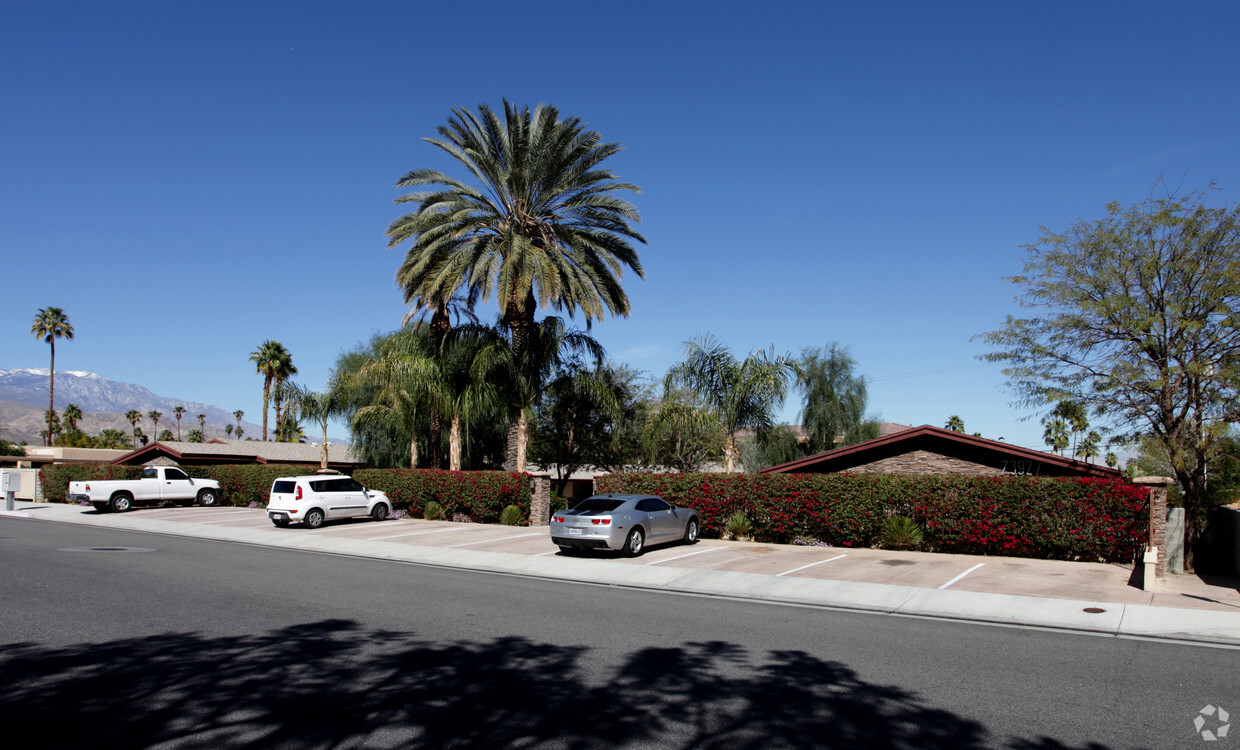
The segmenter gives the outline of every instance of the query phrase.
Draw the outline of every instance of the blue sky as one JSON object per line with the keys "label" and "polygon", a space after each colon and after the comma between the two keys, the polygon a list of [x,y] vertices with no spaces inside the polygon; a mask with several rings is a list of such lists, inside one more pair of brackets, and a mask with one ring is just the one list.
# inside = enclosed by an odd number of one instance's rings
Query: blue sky
{"label": "blue sky", "polygon": [[595,325],[592,331],[617,361],[660,375],[680,357],[684,340],[710,331],[740,354],[768,346],[791,352],[835,342],[848,347],[870,384],[870,411],[887,421],[938,425],[958,413],[970,431],[1040,448],[1041,427],[1013,406],[999,367],[976,360],[986,347],[971,339],[1019,311],[1003,278],[1021,271],[1026,244],[1076,218],[1098,218],[1109,201],[1140,202],[1160,177],[1190,190],[1217,181],[1220,201],[1240,195],[1239,5],[1232,3],[666,3],[487,3],[155,2],[5,3],[0,12],[0,165],[0,235],[4,261],[0,369],[47,366],[48,347],[27,332],[38,307],[64,307],[78,336],[57,346],[57,369],[87,370],[177,397],[261,415],[261,383],[247,355],[268,337],[286,344],[306,386],[321,387],[339,353],[398,325],[406,308],[392,278],[404,250],[387,249],[384,230],[397,215],[395,181],[410,168],[431,167],[462,174],[424,142],[457,106],[551,103],[626,147],[610,166],[637,186],[646,279],[624,278],[634,313]]}

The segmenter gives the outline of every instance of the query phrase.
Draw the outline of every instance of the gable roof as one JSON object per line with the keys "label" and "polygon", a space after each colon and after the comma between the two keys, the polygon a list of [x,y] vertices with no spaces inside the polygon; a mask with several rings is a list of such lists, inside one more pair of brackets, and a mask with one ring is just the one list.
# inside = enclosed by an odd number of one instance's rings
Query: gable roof
{"label": "gable roof", "polygon": [[[254,441],[227,441],[213,440],[207,443],[196,443],[172,441],[151,443],[113,460],[112,464],[142,465],[160,458],[168,458],[179,464],[292,464],[319,465],[321,457],[321,446],[315,444]],[[356,457],[349,446],[329,446],[329,467],[360,468],[364,463]]]}
{"label": "gable roof", "polygon": [[923,425],[866,441],[764,469],[759,473],[836,473],[894,456],[922,450],[958,458],[976,463],[1000,467],[1002,461],[1024,461],[1039,464],[1039,473],[1046,476],[1084,476],[1118,478],[1124,476],[1119,470],[994,440],[974,436],[927,425]]}

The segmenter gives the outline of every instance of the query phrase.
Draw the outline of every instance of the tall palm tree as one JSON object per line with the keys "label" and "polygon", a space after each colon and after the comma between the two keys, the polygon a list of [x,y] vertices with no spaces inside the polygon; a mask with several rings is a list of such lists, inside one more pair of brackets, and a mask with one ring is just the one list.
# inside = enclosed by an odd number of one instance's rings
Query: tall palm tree
{"label": "tall palm tree", "polygon": [[[560,118],[558,109],[544,105],[521,109],[504,100],[502,114],[480,104],[477,114],[455,108],[446,125],[436,129],[441,137],[425,139],[458,161],[472,177],[472,185],[431,169],[411,170],[396,183],[399,188],[431,188],[399,197],[397,204],[415,204],[415,210],[393,221],[387,232],[392,247],[411,242],[397,277],[407,296],[433,307],[464,289],[484,302],[494,293],[499,304],[502,326],[508,330],[514,359],[522,361],[538,307],[582,313],[588,324],[607,315],[627,316],[631,305],[618,280],[626,266],[642,278],[645,274],[631,241],[646,242],[630,225],[641,220],[634,206],[616,194],[622,191],[640,192],[635,185],[618,181],[601,163],[620,150],[619,144],[605,143],[577,117]],[[520,410],[514,405],[508,416],[508,466],[517,464]]]}
{"label": "tall palm tree", "polygon": [[48,427],[49,441],[54,434],[51,416],[54,411],[55,339],[64,338],[71,340],[74,338],[74,330],[62,308],[55,307],[39,308],[30,329],[30,333],[50,345],[49,388]]}
{"label": "tall palm tree", "polygon": [[173,408],[173,413],[177,421],[178,430],[177,431],[177,442],[181,441],[181,421],[187,410],[184,406],[177,406]]}
{"label": "tall palm tree", "polygon": [[153,422],[153,434],[155,434],[157,441],[159,435],[158,426],[159,420],[164,416],[160,411],[152,410],[147,413],[147,417]]}
{"label": "tall palm tree", "polygon": [[[243,410],[237,410],[232,413],[236,421],[236,429],[239,434],[242,428],[241,423],[243,417],[245,413]],[[240,436],[238,433],[238,437]]]}
{"label": "tall palm tree", "polygon": [[265,340],[260,347],[251,353],[249,360],[256,363],[256,373],[264,376],[262,434],[262,440],[266,441],[268,432],[268,412],[274,383],[278,380],[282,380],[296,373],[296,369],[292,366],[290,354],[280,342],[270,340]]}
{"label": "tall palm tree", "polygon": [[234,432],[234,428],[232,424],[228,423],[224,428],[227,438],[231,439]]}
{"label": "tall palm tree", "polygon": [[133,445],[135,451],[137,447],[138,433],[137,423],[143,418],[142,413],[134,408],[125,413],[126,420],[130,422],[133,429]]}
{"label": "tall palm tree", "polygon": [[737,431],[744,428],[766,429],[772,425],[771,415],[775,408],[784,401],[790,381],[796,376],[795,363],[786,355],[775,356],[773,349],[754,352],[741,361],[714,336],[707,334],[699,339],[685,342],[686,359],[672,367],[665,377],[665,391],[683,384],[715,409],[724,427],[725,434],[724,457],[726,473],[735,473],[740,452],[736,442]]}
{"label": "tall palm tree", "polygon": [[199,413],[196,418],[199,424],[199,429],[203,434],[205,439],[205,422],[207,418],[207,414],[203,414]]}

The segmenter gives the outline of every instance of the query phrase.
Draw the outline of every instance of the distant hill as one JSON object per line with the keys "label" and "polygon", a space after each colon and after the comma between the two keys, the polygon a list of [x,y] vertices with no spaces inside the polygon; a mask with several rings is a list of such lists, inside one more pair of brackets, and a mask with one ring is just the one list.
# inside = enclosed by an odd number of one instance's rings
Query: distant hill
{"label": "distant hill", "polygon": [[[180,405],[187,410],[181,422],[182,437],[198,427],[196,415],[207,414],[206,438],[225,437],[224,426],[236,423],[231,411],[202,403],[160,396],[139,385],[113,381],[94,373],[79,371],[56,371],[55,408],[61,411],[67,403],[74,403],[84,412],[84,418],[78,425],[86,434],[93,435],[106,428],[118,429],[130,435],[132,427],[123,415],[134,408],[145,414],[153,409],[164,413],[158,429],[169,429],[175,434],[178,428],[172,409]],[[0,372],[0,437],[11,442],[25,441],[33,445],[43,444],[39,434],[45,427],[44,413],[47,407],[48,369],[16,369]],[[242,420],[245,436],[257,438],[261,436],[261,426]],[[151,424],[145,417],[139,425],[148,436],[154,437]]]}

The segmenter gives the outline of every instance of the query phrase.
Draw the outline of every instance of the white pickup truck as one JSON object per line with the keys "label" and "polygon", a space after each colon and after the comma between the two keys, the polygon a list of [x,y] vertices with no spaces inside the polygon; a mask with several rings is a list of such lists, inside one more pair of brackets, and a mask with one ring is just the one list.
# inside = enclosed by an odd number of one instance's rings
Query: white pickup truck
{"label": "white pickup truck", "polygon": [[178,502],[196,503],[205,506],[214,506],[220,502],[221,494],[219,482],[210,479],[192,478],[179,468],[166,466],[144,467],[140,480],[101,480],[70,483],[68,497],[71,502],[89,501],[100,513],[109,510],[119,512],[130,510],[134,504],[145,503]]}

